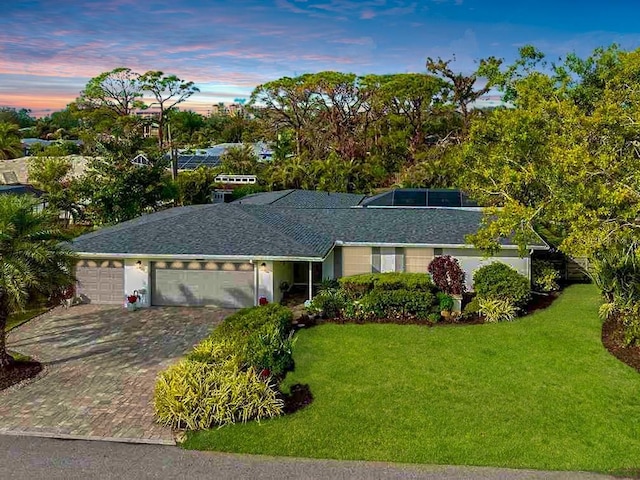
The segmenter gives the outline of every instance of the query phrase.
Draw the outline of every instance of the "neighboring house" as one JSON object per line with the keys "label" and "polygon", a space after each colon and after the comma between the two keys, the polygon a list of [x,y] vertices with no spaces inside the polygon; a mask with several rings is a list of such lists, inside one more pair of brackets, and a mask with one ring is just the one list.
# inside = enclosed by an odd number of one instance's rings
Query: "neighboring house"
{"label": "neighboring house", "polygon": [[[476,207],[453,206],[445,207],[415,205],[420,196],[426,203],[429,195],[425,190],[396,191],[384,202],[381,196],[367,198],[363,195],[294,190],[254,194],[235,202],[174,208],[142,217],[79,237],[71,244],[80,258],[76,273],[79,283],[78,293],[90,302],[122,304],[126,295],[138,291],[143,305],[216,305],[226,307],[243,307],[257,304],[261,296],[272,302],[281,301],[284,285],[303,284],[311,297],[314,286],[323,280],[361,273],[394,271],[425,272],[435,255],[448,254],[457,257],[467,275],[467,283],[470,287],[473,271],[481,265],[496,260],[509,264],[525,275],[530,276],[530,255],[519,258],[516,245],[504,239],[500,254],[488,259],[466,241],[466,236],[478,231],[483,213]],[[390,205],[408,195],[414,198],[414,206]],[[529,249],[548,249],[547,245],[538,236]]]}
{"label": "neighboring house", "polygon": [[[26,183],[30,183],[28,176],[29,163],[32,157],[22,157],[17,159],[5,160],[0,162],[0,184]],[[71,156],[61,157],[70,161],[72,167],[70,173],[71,177],[77,178],[84,174],[87,169],[88,163],[91,157],[86,157],[78,155],[69,155]]]}
{"label": "neighboring house", "polygon": [[[245,144],[239,143],[221,143],[205,149],[183,150],[178,151],[177,161],[179,170],[193,170],[200,166],[215,167],[220,165],[222,156],[225,152],[231,148],[241,148]],[[272,159],[273,153],[266,143],[258,142],[252,145],[256,157],[261,161],[268,161]]]}
{"label": "neighboring house", "polygon": [[38,203],[35,209],[37,211],[41,211],[46,208],[47,202],[42,198],[45,192],[27,184],[14,183],[8,185],[0,184],[0,195],[30,195],[36,198],[40,199],[40,203]]}

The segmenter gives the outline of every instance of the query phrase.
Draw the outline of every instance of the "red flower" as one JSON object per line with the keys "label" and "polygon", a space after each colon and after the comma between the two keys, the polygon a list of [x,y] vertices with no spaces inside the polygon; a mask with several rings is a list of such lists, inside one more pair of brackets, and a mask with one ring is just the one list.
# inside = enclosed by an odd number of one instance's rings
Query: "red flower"
{"label": "red flower", "polygon": [[127,298],[129,303],[133,303],[137,302],[138,298],[136,295],[129,295]]}
{"label": "red flower", "polygon": [[269,303],[266,297],[260,297],[259,300],[259,305],[262,306],[267,305]]}

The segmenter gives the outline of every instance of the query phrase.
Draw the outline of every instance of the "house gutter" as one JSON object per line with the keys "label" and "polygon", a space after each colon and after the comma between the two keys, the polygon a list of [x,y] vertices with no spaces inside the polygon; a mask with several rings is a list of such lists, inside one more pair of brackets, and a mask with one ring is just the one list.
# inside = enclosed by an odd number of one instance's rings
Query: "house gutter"
{"label": "house gutter", "polygon": [[[395,247],[418,248],[437,248],[450,249],[454,248],[475,249],[479,249],[475,246],[470,244],[443,244],[421,243],[395,243],[373,242],[350,242],[336,241],[335,246],[345,246],[382,247]],[[548,250],[549,246],[537,245],[539,246],[527,246],[526,248],[533,250]],[[500,248],[507,250],[516,250],[520,247],[516,245],[501,245]]]}
{"label": "house gutter", "polygon": [[238,255],[209,255],[187,254],[155,254],[107,253],[84,252],[73,252],[77,257],[84,258],[117,259],[137,259],[144,258],[152,261],[157,260],[164,261],[168,260],[195,261],[223,261],[243,261],[252,263],[256,261],[289,261],[312,262],[321,262],[325,259],[322,257],[308,257],[294,256],[290,257],[284,256],[260,256]]}

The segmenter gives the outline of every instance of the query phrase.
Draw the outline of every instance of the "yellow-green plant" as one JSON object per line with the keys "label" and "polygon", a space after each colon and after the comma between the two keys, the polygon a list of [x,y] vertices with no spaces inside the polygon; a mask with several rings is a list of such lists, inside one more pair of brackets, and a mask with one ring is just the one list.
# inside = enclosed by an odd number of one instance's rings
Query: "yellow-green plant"
{"label": "yellow-green plant", "polygon": [[227,364],[212,364],[189,360],[184,360],[161,373],[155,386],[154,406],[156,418],[159,423],[174,428],[185,428],[191,430],[205,429],[237,422],[244,422],[277,416],[283,413],[283,402],[271,384],[269,379],[262,378],[253,368],[243,371]]}
{"label": "yellow-green plant", "polygon": [[512,321],[516,316],[517,312],[517,308],[510,300],[490,298],[488,299],[479,299],[479,314],[483,316],[486,322],[491,323],[506,321]]}

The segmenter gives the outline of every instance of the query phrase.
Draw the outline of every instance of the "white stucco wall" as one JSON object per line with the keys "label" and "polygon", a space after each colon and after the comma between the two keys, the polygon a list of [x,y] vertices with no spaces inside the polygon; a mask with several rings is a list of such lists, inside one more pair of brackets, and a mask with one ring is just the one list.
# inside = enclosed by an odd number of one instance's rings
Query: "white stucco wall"
{"label": "white stucco wall", "polygon": [[[130,295],[137,291],[140,296],[140,300],[138,302],[139,306],[144,307],[150,306],[151,293],[150,288],[150,266],[148,260],[140,259],[125,259],[124,264],[124,295]],[[141,263],[138,265],[138,260]]]}
{"label": "white stucco wall", "polygon": [[265,297],[269,303],[274,302],[274,262],[268,261],[256,261],[258,268],[259,281],[258,290],[258,298]]}
{"label": "white stucco wall", "polygon": [[279,303],[282,299],[282,293],[280,289],[281,282],[287,282],[291,286],[293,283],[294,277],[293,266],[293,262],[281,262],[273,262],[273,285],[274,301]]}
{"label": "white stucco wall", "polygon": [[323,263],[322,270],[322,280],[330,280],[335,278],[334,265],[334,254],[333,249],[327,257]]}
{"label": "white stucco wall", "polygon": [[512,267],[527,278],[531,279],[530,259],[530,255],[523,257],[519,257],[517,250],[501,250],[496,256],[490,257],[485,257],[482,251],[474,249],[443,249],[443,255],[450,255],[458,259],[459,262],[466,274],[465,278],[467,289],[472,292],[473,286],[473,275],[476,270],[485,265],[498,261],[506,264]]}

